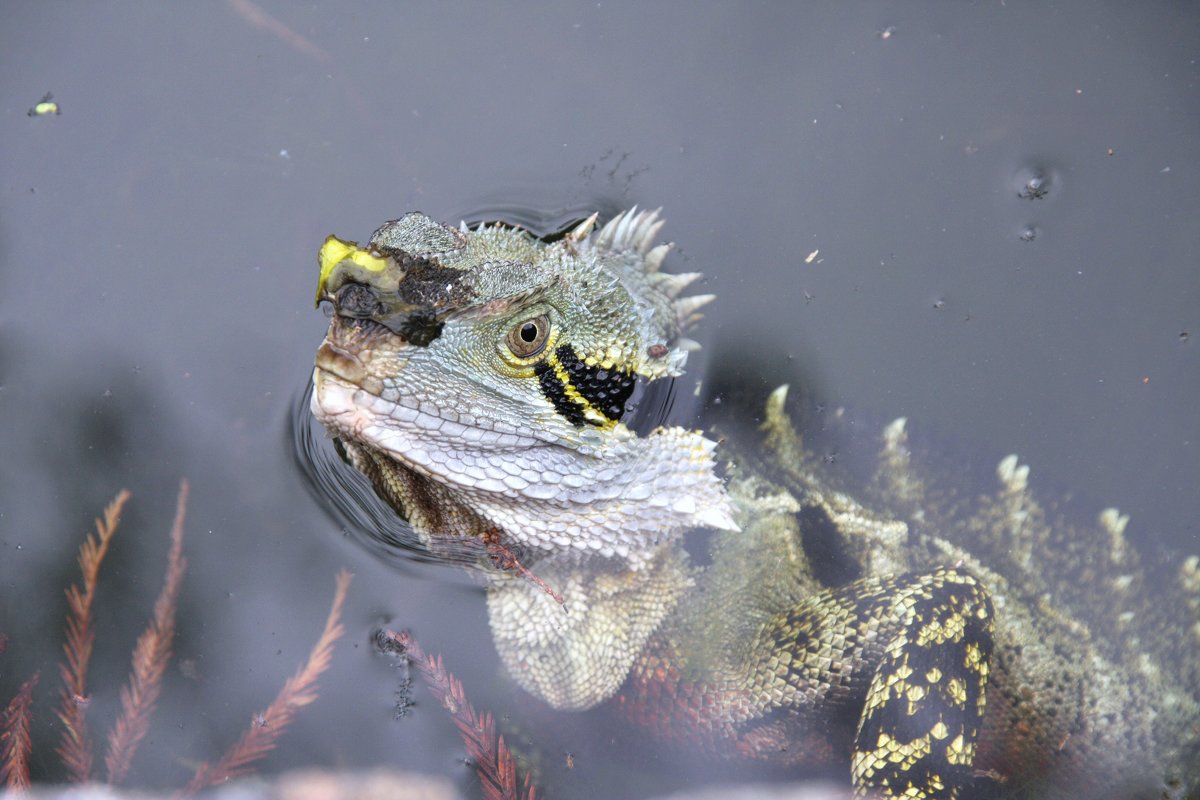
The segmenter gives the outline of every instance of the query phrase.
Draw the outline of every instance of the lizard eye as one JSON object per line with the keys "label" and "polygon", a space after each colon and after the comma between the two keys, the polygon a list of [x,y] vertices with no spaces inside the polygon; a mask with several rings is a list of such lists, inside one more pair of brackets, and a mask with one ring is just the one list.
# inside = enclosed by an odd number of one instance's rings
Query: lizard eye
{"label": "lizard eye", "polygon": [[516,356],[522,358],[527,358],[537,355],[544,349],[550,333],[550,322],[547,315],[543,314],[523,321],[514,326],[507,335],[507,344],[511,352]]}

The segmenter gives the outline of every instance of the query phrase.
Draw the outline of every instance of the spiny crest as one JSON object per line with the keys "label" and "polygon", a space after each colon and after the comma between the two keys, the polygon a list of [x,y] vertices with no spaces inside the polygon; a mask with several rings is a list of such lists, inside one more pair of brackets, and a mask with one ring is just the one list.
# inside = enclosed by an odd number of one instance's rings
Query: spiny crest
{"label": "spiny crest", "polygon": [[615,367],[650,378],[680,375],[689,353],[700,346],[682,335],[703,317],[699,310],[714,298],[709,294],[682,296],[700,276],[699,272],[672,274],[659,271],[672,244],[655,243],[664,223],[657,210],[640,211],[635,207],[619,214],[598,229],[596,213],[553,243],[540,239],[518,226],[500,223],[448,227],[420,213],[411,213],[380,226],[366,247],[329,237],[319,255],[321,270],[316,301],[334,301],[347,283],[367,287],[368,292],[352,288],[350,300],[338,306],[343,317],[368,317],[414,344],[426,344],[438,337],[448,316],[475,308],[501,310],[558,282],[576,294],[571,301],[594,317],[581,329],[592,341],[578,341],[580,357],[590,366]]}
{"label": "spiny crest", "polygon": [[600,229],[592,243],[595,248],[616,252],[635,251],[640,254],[646,254],[665,222],[659,218],[660,209],[639,212],[635,206],[611,219]]}
{"label": "spiny crest", "polygon": [[[660,209],[639,211],[635,206],[611,218],[598,231],[594,229],[600,214],[594,213],[562,237],[561,246],[573,252],[589,250],[598,254],[621,255],[630,268],[638,268],[646,285],[666,297],[680,332],[686,331],[703,317],[699,310],[715,298],[708,294],[679,297],[685,290],[702,276],[697,272],[674,274],[659,271],[673,245],[669,243],[654,244],[666,221],[660,218]],[[471,229],[464,220],[456,229],[445,226],[418,212],[386,224],[372,235],[371,246],[396,249],[462,270],[490,260],[537,261],[536,250],[547,246],[519,226],[484,222]]]}
{"label": "spiny crest", "polygon": [[[684,290],[703,276],[698,272],[672,274],[659,271],[673,243],[654,244],[665,222],[660,216],[661,208],[640,211],[634,206],[610,219],[591,239],[590,247],[598,251],[637,255],[647,283],[670,300],[676,321],[681,332],[685,331],[702,319],[701,308],[714,300],[716,295],[708,294],[679,297]],[[598,215],[593,214],[565,237],[573,243],[584,242],[592,232]],[[690,340],[682,340],[679,345],[685,350],[697,349],[698,345]]]}

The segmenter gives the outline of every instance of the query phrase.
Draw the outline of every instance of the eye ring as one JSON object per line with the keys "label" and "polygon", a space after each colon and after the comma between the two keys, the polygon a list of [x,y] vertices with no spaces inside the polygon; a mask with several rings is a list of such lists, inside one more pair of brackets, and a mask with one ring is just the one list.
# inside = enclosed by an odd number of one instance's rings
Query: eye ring
{"label": "eye ring", "polygon": [[537,316],[523,320],[512,327],[506,337],[506,342],[509,349],[514,356],[524,359],[536,356],[544,350],[550,334],[550,319],[545,313]]}

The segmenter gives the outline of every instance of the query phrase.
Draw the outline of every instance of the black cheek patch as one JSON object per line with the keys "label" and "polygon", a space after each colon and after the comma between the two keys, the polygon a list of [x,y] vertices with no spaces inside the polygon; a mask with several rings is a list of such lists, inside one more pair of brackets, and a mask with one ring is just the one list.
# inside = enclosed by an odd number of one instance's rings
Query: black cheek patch
{"label": "black cheek patch", "polygon": [[565,386],[558,378],[552,365],[547,360],[543,360],[534,365],[534,372],[538,379],[542,393],[552,404],[558,414],[577,427],[581,427],[587,420],[585,416],[583,407],[575,403],[567,396]]}
{"label": "black cheek patch", "polygon": [[592,407],[611,420],[619,421],[625,413],[625,405],[633,392],[635,385],[634,374],[613,369],[605,369],[598,366],[589,366],[577,357],[570,345],[563,344],[554,351],[558,359],[568,374],[572,387]]}

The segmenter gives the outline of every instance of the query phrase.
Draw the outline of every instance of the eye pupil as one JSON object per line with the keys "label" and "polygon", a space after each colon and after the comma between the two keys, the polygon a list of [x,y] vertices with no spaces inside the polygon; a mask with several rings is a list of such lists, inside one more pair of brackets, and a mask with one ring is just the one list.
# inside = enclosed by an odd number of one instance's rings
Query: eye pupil
{"label": "eye pupil", "polygon": [[522,359],[532,358],[540,354],[545,347],[549,338],[551,325],[549,317],[544,314],[520,321],[509,329],[506,338],[508,350],[515,356]]}

